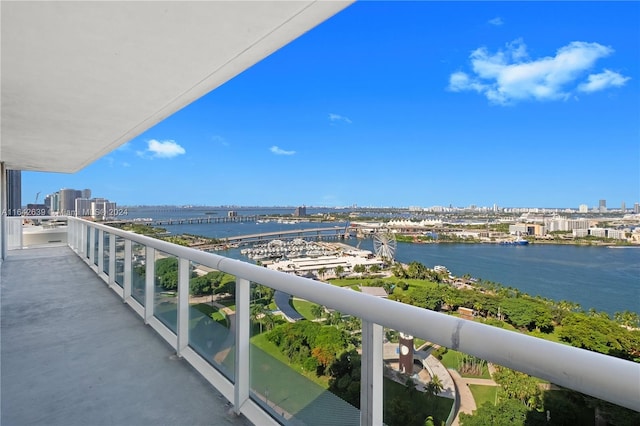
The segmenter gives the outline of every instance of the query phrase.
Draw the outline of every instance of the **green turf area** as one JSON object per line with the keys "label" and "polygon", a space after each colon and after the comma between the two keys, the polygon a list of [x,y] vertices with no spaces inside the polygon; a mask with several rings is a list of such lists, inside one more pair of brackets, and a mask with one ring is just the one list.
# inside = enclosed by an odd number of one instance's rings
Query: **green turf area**
{"label": "green turf area", "polygon": [[470,384],[469,387],[473,395],[477,407],[482,406],[485,402],[489,402],[494,405],[496,400],[496,395],[499,388],[498,386],[489,386]]}
{"label": "green turf area", "polygon": [[295,310],[307,319],[310,320],[316,319],[311,312],[311,308],[317,304],[300,299],[295,298],[290,302]]}
{"label": "green turf area", "polygon": [[227,326],[227,321],[226,317],[217,307],[213,307],[205,303],[195,304],[190,306],[194,308],[205,315],[211,318],[222,325]]}

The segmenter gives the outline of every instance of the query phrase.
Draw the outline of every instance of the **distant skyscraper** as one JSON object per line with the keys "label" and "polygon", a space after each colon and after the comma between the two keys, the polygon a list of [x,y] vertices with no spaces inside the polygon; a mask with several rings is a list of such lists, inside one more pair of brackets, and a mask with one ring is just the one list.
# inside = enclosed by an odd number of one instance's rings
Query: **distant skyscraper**
{"label": "distant skyscraper", "polygon": [[626,212],[626,204],[623,200],[621,203],[621,212],[624,213]]}
{"label": "distant skyscraper", "polygon": [[75,199],[80,197],[77,197],[77,191],[73,189],[61,189],[59,192],[59,206],[58,210],[61,215],[75,215]]}
{"label": "distant skyscraper", "polygon": [[599,209],[598,207],[599,212],[605,212],[607,211],[606,200],[602,199],[600,200],[599,201]]}
{"label": "distant skyscraper", "polygon": [[7,170],[7,216],[17,216],[21,215],[21,170]]}
{"label": "distant skyscraper", "polygon": [[75,215],[79,217],[88,217],[92,215],[92,200],[85,198],[75,198]]}
{"label": "distant skyscraper", "polygon": [[88,199],[92,198],[91,197],[91,189],[85,189],[81,191],[81,198]]}
{"label": "distant skyscraper", "polygon": [[640,214],[640,203],[634,203],[634,213],[636,214]]}
{"label": "distant skyscraper", "polygon": [[60,196],[59,192],[54,192],[56,193],[52,194],[51,205],[50,210],[52,211],[59,212],[60,208]]}
{"label": "distant skyscraper", "polygon": [[293,215],[293,216],[298,217],[305,217],[307,213],[306,212],[306,207],[304,206],[300,207],[297,207],[294,212]]}

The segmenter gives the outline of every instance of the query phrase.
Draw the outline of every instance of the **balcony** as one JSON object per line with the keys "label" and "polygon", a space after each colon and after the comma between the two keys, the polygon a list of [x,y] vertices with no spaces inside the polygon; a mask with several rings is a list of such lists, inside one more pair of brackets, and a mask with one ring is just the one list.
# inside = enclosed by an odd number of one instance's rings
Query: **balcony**
{"label": "balcony", "polygon": [[[57,238],[49,246],[10,251],[2,267],[2,422],[8,424],[227,424],[350,424],[377,425],[383,423],[383,328],[387,327],[521,371],[635,410],[640,410],[640,365],[635,363],[547,341],[305,279],[70,217],[66,226],[56,226],[58,234],[64,230],[66,245]],[[251,344],[250,297],[252,283],[258,283],[362,319],[361,411],[318,386],[313,387],[303,377]],[[195,309],[189,293],[189,276],[194,269],[225,272],[235,277],[235,312],[226,318],[226,327]],[[169,259],[178,264],[177,292],[160,292],[154,280],[159,259]],[[9,218],[9,247],[18,245],[21,218]]]}

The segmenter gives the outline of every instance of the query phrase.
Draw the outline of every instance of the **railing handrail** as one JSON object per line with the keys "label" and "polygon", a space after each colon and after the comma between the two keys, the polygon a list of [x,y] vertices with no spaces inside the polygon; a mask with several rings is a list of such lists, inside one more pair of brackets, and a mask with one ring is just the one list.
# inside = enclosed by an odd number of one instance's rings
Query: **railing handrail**
{"label": "railing handrail", "polygon": [[294,275],[272,270],[245,262],[152,238],[74,217],[68,217],[73,220],[172,255],[216,269],[235,276],[273,288],[385,327],[404,332],[431,342],[472,355],[499,365],[505,366],[634,410],[640,411],[640,364],[606,355],[546,340],[398,302],[373,296]]}

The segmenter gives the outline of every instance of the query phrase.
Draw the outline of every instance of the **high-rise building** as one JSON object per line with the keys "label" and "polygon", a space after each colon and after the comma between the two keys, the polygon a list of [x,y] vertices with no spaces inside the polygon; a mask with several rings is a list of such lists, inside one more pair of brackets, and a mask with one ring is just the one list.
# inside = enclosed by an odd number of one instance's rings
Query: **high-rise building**
{"label": "high-rise building", "polygon": [[84,198],[75,198],[75,215],[79,217],[88,217],[92,215],[92,200],[82,197]]}
{"label": "high-rise building", "polygon": [[60,208],[60,196],[59,192],[55,192],[55,193],[51,195],[51,200],[50,211],[53,212],[59,212]]}
{"label": "high-rise building", "polygon": [[7,178],[7,216],[21,216],[21,170],[7,170],[6,174]]}
{"label": "high-rise building", "polygon": [[64,215],[75,215],[75,199],[80,197],[77,197],[77,190],[64,188],[59,191],[59,203],[58,210],[59,214]]}
{"label": "high-rise building", "polygon": [[633,210],[635,214],[640,214],[640,203],[634,203],[634,208]]}
{"label": "high-rise building", "polygon": [[81,192],[81,197],[86,199],[90,199],[91,197],[91,189],[83,189]]}
{"label": "high-rise building", "polygon": [[601,199],[600,201],[599,199],[599,204],[598,211],[602,213],[606,212],[607,210],[606,201],[605,199]]}
{"label": "high-rise building", "polygon": [[621,212],[624,213],[626,212],[626,204],[623,200],[621,203]]}
{"label": "high-rise building", "polygon": [[301,206],[296,208],[293,214],[293,216],[298,217],[304,217],[307,215],[305,206]]}

